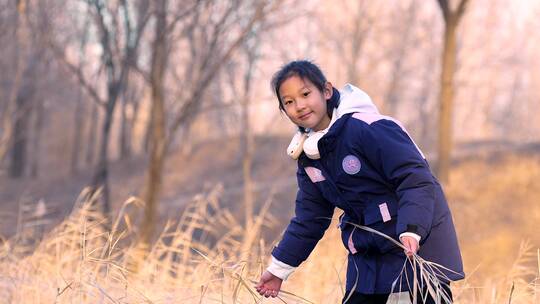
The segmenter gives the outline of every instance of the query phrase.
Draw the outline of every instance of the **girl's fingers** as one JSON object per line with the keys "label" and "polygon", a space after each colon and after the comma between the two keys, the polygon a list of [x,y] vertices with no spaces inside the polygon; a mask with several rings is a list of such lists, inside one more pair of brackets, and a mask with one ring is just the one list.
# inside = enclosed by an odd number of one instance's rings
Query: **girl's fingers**
{"label": "girl's fingers", "polygon": [[413,252],[413,247],[409,238],[404,238],[403,242],[402,242],[405,247],[406,247],[405,254],[409,257],[411,257],[414,251]]}
{"label": "girl's fingers", "polygon": [[404,238],[402,242],[403,244],[406,248],[405,253],[409,258],[413,256],[413,254],[416,254],[419,248],[418,244],[416,241],[416,240],[407,237],[405,238]]}
{"label": "girl's fingers", "polygon": [[410,243],[410,247],[412,252],[415,253],[418,251],[418,242],[417,244],[416,240],[411,240],[409,241]]}
{"label": "girl's fingers", "polygon": [[263,291],[259,292],[259,293],[267,298],[270,297],[274,298],[277,297],[278,293],[278,291],[274,290],[266,289]]}
{"label": "girl's fingers", "polygon": [[266,288],[264,286],[264,281],[261,277],[261,280],[254,286],[257,291],[258,291],[262,296],[265,290],[266,292]]}
{"label": "girl's fingers", "polygon": [[267,287],[265,283],[269,283],[264,279],[264,275],[263,275],[260,280],[254,287],[258,293],[262,296],[269,297],[276,297],[278,294],[279,290],[275,290]]}

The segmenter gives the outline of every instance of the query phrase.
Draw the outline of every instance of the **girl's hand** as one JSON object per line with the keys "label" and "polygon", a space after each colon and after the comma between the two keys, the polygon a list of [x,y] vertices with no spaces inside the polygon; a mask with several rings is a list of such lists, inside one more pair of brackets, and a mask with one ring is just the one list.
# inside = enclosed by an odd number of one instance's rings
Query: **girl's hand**
{"label": "girl's hand", "polygon": [[282,279],[278,278],[266,270],[262,275],[259,282],[255,287],[258,293],[263,296],[267,297],[276,297],[281,289]]}
{"label": "girl's hand", "polygon": [[408,236],[402,236],[400,239],[401,243],[407,248],[405,251],[405,253],[409,258],[413,256],[413,254],[416,254],[419,248],[419,244],[417,240],[412,237]]}

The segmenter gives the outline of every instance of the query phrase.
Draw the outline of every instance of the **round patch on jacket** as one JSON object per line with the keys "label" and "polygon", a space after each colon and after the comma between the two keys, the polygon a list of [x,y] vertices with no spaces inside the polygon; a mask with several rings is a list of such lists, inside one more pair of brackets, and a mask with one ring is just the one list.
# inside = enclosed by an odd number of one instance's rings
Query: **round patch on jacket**
{"label": "round patch on jacket", "polygon": [[343,170],[348,174],[353,175],[359,172],[361,168],[361,164],[359,159],[356,156],[352,155],[348,155],[343,159],[342,164]]}

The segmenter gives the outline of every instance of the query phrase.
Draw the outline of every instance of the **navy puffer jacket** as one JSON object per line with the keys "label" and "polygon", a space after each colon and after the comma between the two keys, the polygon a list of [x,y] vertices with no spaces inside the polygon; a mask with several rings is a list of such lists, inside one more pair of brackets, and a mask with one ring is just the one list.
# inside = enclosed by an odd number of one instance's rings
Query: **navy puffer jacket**
{"label": "navy puffer jacket", "polygon": [[[452,271],[444,271],[449,280],[458,280],[464,277],[461,255],[450,210],[440,184],[433,175],[425,158],[401,124],[393,118],[381,115],[375,110],[364,111],[356,109],[356,111],[344,111],[318,143],[321,159],[313,160],[302,154],[298,160],[297,180],[299,188],[296,199],[295,216],[288,226],[280,243],[274,248],[272,255],[281,262],[296,267],[307,258],[328,227],[335,207],[344,210],[341,220],[342,240],[348,251],[347,290],[351,290],[356,282],[356,291],[369,294],[391,292],[392,286],[402,269],[406,259],[402,249],[380,236],[357,228],[347,223],[351,222],[370,227],[397,239],[402,232],[413,232],[421,237],[419,255],[425,259],[442,265]],[[355,95],[357,89],[349,85],[342,94],[342,105],[347,106],[347,99]],[[407,282],[403,282],[401,290],[407,290]]]}

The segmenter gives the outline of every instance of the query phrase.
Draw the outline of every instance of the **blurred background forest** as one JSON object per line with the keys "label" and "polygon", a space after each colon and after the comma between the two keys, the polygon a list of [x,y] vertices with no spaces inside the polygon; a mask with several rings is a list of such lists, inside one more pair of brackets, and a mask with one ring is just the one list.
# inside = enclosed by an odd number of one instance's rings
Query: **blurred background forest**
{"label": "blurred background forest", "polygon": [[[152,0],[0,0],[0,245],[4,245],[0,281],[9,302],[20,302],[20,292],[32,295],[23,302],[34,303],[50,300],[34,281],[16,280],[23,264],[40,257],[36,240],[46,244],[67,229],[66,218],[79,207],[76,199],[84,189],[82,201],[91,201],[105,219],[105,232],[118,214],[130,217],[120,226],[132,232],[133,248],[151,248],[162,241],[168,220],[199,224],[182,235],[213,248],[227,231],[232,250],[220,258],[243,260],[256,257],[265,264],[270,248],[293,214],[296,164],[284,153],[295,128],[280,111],[269,85],[273,73],[289,60],[306,58],[318,64],[337,89],[350,82],[368,92],[381,112],[401,120],[425,154],[444,185],[454,215],[469,280],[461,285],[461,303],[500,303],[518,286],[516,303],[540,303],[538,283],[529,283],[539,277],[540,215],[540,71],[540,0],[334,0]],[[290,285],[289,289],[318,303],[330,302],[328,293],[301,280],[322,260],[335,256],[330,249],[338,234],[331,227],[324,241]],[[58,300],[69,279],[48,284]],[[124,204],[133,195],[143,203]],[[326,273],[334,282],[339,275],[332,271]],[[345,249],[341,251],[336,260],[343,262]],[[143,280],[129,286],[149,286]],[[181,260],[176,253],[171,265]],[[195,201],[207,209],[194,208]]]}

